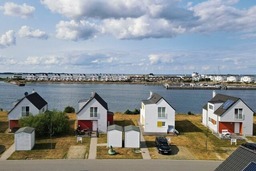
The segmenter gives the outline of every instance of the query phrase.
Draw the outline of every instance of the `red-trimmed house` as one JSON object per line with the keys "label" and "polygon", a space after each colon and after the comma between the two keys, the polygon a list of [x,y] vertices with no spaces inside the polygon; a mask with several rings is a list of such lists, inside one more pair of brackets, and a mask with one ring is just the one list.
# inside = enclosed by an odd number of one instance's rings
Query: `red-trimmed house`
{"label": "red-trimmed house", "polygon": [[95,92],[93,92],[91,96],[88,100],[80,100],[79,103],[79,110],[77,113],[77,118],[78,122],[77,122],[80,127],[80,129],[88,129],[93,131],[97,131],[105,133],[107,133],[107,126],[113,124],[113,112],[108,111],[108,104]]}
{"label": "red-trimmed house", "polygon": [[20,127],[19,123],[19,119],[30,115],[36,115],[40,113],[44,113],[47,109],[48,111],[48,104],[38,93],[33,91],[31,94],[25,93],[23,98],[17,101],[13,108],[10,110],[8,114],[9,126],[10,129],[13,130],[13,128],[18,128]]}
{"label": "red-trimmed house", "polygon": [[223,129],[224,130],[228,130],[228,132],[242,135],[251,136],[253,135],[253,116],[254,112],[243,100],[239,98],[221,94],[215,94],[215,90],[213,93],[213,98],[203,107],[202,112],[202,121],[203,125],[204,125],[214,132],[217,133],[221,134]]}

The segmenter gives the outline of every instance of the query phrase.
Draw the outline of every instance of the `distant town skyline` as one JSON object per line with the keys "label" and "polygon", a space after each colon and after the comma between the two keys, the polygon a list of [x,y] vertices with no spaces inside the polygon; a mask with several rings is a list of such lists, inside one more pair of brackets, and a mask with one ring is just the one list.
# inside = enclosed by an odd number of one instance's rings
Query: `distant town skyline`
{"label": "distant town skyline", "polygon": [[37,73],[41,72],[66,73],[112,73],[135,74],[187,74],[195,72],[202,74],[256,74],[256,1],[230,0],[199,0],[195,1],[183,0],[79,0],[22,0],[18,1],[6,0],[0,2],[0,72],[20,72]]}

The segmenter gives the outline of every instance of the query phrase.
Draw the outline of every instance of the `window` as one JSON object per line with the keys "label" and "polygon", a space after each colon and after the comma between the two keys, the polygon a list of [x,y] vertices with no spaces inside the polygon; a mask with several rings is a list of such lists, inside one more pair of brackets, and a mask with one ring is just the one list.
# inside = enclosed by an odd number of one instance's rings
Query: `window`
{"label": "window", "polygon": [[165,127],[165,122],[159,121],[157,123],[157,127]]}
{"label": "window", "polygon": [[165,107],[158,107],[158,118],[166,118]]}
{"label": "window", "polygon": [[236,108],[235,111],[235,119],[243,119],[243,109],[241,108]]}
{"label": "window", "polygon": [[29,116],[29,106],[23,106],[22,109],[22,116]]}
{"label": "window", "polygon": [[90,117],[97,117],[97,107],[90,107]]}
{"label": "window", "polygon": [[213,105],[210,105],[209,103],[209,109],[213,110]]}

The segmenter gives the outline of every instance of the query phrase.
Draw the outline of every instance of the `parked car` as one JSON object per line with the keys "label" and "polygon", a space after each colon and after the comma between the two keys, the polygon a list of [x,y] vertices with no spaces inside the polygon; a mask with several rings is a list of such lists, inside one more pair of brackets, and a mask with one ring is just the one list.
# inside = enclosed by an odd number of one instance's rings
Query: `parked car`
{"label": "parked car", "polygon": [[168,143],[168,140],[164,137],[156,137],[155,142],[157,149],[158,149],[158,153],[161,154],[171,154],[171,149]]}
{"label": "parked car", "polygon": [[256,144],[254,143],[245,143],[241,145],[243,146],[250,149],[254,151],[256,151]]}

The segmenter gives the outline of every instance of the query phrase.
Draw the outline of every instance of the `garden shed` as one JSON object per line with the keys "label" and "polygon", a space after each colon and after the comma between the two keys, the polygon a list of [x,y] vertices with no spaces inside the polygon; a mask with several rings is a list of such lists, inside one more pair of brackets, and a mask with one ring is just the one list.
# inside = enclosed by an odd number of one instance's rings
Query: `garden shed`
{"label": "garden shed", "polygon": [[125,137],[125,147],[128,148],[140,148],[140,129],[138,127],[131,125],[127,126],[124,127]]}
{"label": "garden shed", "polygon": [[35,129],[31,127],[23,127],[21,128],[17,131],[15,133],[15,150],[18,151],[26,150],[30,150],[34,147],[35,143]]}
{"label": "garden shed", "polygon": [[113,147],[122,147],[122,136],[123,128],[121,126],[117,125],[113,124],[115,125],[112,125],[108,126],[107,137],[107,143],[108,147],[112,146]]}

